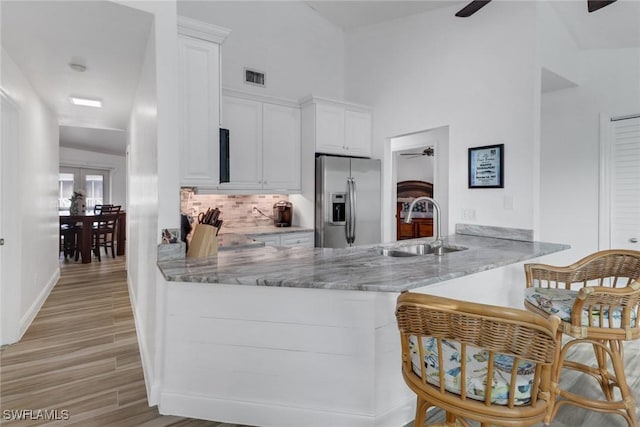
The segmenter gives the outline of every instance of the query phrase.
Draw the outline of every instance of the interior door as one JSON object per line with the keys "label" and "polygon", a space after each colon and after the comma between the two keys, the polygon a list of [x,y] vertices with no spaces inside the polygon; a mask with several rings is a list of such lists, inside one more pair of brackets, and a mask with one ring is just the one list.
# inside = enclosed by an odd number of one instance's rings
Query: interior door
{"label": "interior door", "polygon": [[610,248],[640,250],[640,117],[616,120],[612,122],[612,134],[610,138],[610,153],[608,165],[610,180],[610,239]]}
{"label": "interior door", "polygon": [[18,175],[17,151],[18,143],[18,121],[19,111],[16,104],[0,90],[1,107],[0,164],[0,324],[0,344],[9,344],[17,341],[19,337],[20,303],[20,263],[21,243],[19,231],[21,227],[19,214],[20,203],[15,179]]}

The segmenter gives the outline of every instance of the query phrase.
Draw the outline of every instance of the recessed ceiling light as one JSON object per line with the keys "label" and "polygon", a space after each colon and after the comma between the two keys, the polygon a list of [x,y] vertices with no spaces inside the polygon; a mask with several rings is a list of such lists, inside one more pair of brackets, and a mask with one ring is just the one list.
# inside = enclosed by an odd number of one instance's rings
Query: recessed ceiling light
{"label": "recessed ceiling light", "polygon": [[75,105],[82,106],[101,108],[102,106],[102,101],[100,100],[84,98],[76,97],[70,97],[71,102]]}

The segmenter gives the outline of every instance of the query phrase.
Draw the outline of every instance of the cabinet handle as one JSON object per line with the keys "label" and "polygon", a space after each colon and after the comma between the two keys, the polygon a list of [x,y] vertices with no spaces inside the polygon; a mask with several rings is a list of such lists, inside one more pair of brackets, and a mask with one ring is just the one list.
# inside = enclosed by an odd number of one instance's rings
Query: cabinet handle
{"label": "cabinet handle", "polygon": [[637,243],[638,241],[638,239],[636,238],[630,238],[629,241],[631,243]]}
{"label": "cabinet handle", "polygon": [[266,184],[267,184],[267,181],[264,181],[261,183]]}

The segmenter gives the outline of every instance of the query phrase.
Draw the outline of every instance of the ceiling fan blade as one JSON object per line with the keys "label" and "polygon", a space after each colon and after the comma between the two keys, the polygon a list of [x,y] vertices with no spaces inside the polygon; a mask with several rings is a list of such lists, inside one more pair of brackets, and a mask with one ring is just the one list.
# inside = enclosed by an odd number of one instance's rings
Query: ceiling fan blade
{"label": "ceiling fan blade", "polygon": [[598,10],[618,0],[588,0],[588,12],[590,13]]}
{"label": "ceiling fan blade", "polygon": [[462,9],[455,14],[455,16],[460,17],[468,17],[472,15],[491,1],[492,0],[473,0]]}

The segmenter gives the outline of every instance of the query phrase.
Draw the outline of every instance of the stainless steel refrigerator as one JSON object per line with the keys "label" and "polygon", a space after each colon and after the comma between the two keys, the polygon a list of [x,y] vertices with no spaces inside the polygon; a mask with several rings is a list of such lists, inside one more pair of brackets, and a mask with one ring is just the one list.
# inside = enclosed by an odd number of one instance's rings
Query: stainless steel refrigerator
{"label": "stainless steel refrigerator", "polygon": [[351,246],[377,243],[381,242],[381,164],[380,160],[321,155],[316,158],[315,225],[315,247],[339,248]]}

